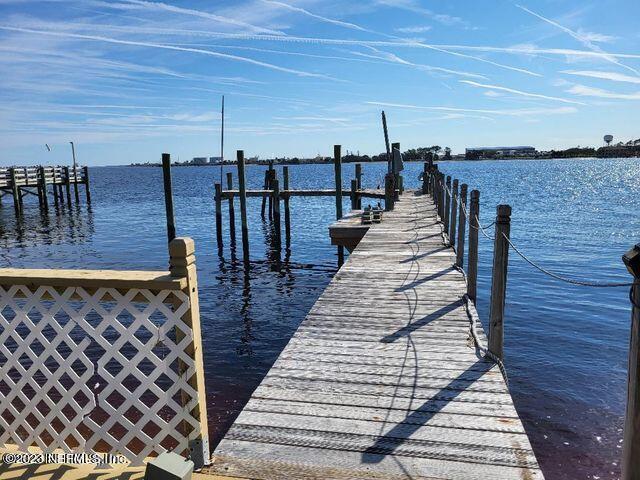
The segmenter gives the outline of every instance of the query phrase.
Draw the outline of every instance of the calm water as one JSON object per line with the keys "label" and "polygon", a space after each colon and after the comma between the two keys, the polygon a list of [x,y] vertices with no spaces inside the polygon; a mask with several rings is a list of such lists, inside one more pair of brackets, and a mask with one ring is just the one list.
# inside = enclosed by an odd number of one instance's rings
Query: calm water
{"label": "calm water", "polygon": [[[506,361],[515,402],[548,479],[618,478],[626,379],[626,361],[630,312],[626,288],[601,289],[570,286],[553,280],[532,269],[511,252],[506,313]],[[334,198],[292,199],[292,247],[278,258],[271,249],[272,227],[260,219],[258,199],[249,200],[251,263],[246,271],[225,230],[223,255],[218,255],[214,232],[213,184],[220,176],[220,168],[173,168],[178,235],[193,237],[196,242],[206,373],[210,436],[215,446],[336,270],[336,251],[329,243],[327,227],[335,216]],[[481,190],[481,221],[490,224],[498,202],[513,206],[512,239],[527,254],[549,269],[574,277],[611,281],[629,280],[619,256],[640,239],[640,218],[637,214],[640,195],[640,160],[582,160],[455,162],[441,164],[440,169]],[[24,221],[16,223],[10,199],[0,209],[0,238],[2,267],[164,269],[168,264],[161,171],[154,168],[91,168],[93,206],[41,216],[36,204],[26,205]],[[333,180],[332,165],[291,166],[291,188],[331,188]],[[478,309],[483,320],[487,320],[492,244],[481,236]],[[364,165],[364,186],[376,188],[387,165]],[[405,174],[407,187],[417,187],[422,164],[407,164]],[[265,167],[248,167],[249,186],[259,188]],[[345,165],[343,176],[346,189],[353,174],[353,165]]]}

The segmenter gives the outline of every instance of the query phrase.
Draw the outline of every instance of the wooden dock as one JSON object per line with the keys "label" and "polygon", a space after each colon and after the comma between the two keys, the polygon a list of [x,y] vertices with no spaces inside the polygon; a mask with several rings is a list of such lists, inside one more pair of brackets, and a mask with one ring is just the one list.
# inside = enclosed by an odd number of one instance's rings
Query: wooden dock
{"label": "wooden dock", "polygon": [[[265,479],[539,479],[543,477],[499,367],[481,355],[470,333],[471,318],[478,318],[472,302],[466,308],[463,298],[467,289],[464,276],[455,266],[455,251],[444,243],[443,229],[430,196],[407,191],[380,223],[372,225],[307,316],[214,453],[209,472],[230,477]],[[487,344],[481,325],[475,326],[480,342]]]}

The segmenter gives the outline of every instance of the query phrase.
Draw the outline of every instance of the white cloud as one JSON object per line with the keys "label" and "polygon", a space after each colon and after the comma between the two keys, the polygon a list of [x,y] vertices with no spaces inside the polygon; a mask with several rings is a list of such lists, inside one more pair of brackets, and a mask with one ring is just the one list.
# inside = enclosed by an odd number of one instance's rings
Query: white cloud
{"label": "white cloud", "polygon": [[419,4],[412,0],[376,0],[376,4],[400,9],[423,15],[436,21],[444,25],[450,26],[457,25],[466,25],[466,22],[459,17],[446,14],[437,13],[422,7]]}
{"label": "white cloud", "polygon": [[560,72],[565,74],[579,76],[602,79],[619,82],[623,82],[636,84],[640,84],[640,77],[632,76],[627,75],[615,72],[599,71],[583,71],[567,70],[562,72]]}
{"label": "white cloud", "polygon": [[315,14],[305,9],[298,7],[282,2],[271,0],[262,0],[263,3],[274,6],[286,9],[294,12],[303,14],[312,18],[328,23],[343,27],[360,31],[366,31],[371,32],[370,30],[366,29],[355,24],[334,19]]}
{"label": "white cloud", "polygon": [[461,83],[464,83],[477,88],[483,88],[485,89],[502,91],[513,94],[528,97],[537,98],[571,104],[584,105],[584,103],[579,102],[562,98],[527,92],[506,87],[499,86],[495,85],[489,85],[467,80],[460,80]]}
{"label": "white cloud", "polygon": [[640,92],[631,93],[631,94],[612,92],[607,90],[581,85],[575,85],[567,90],[567,92],[575,95],[611,99],[636,100],[640,100]]}
{"label": "white cloud", "polygon": [[405,33],[424,33],[429,31],[433,28],[430,26],[415,26],[411,27],[406,27],[396,28],[395,30],[396,32]]}
{"label": "white cloud", "polygon": [[451,112],[462,112],[505,116],[524,117],[540,115],[560,115],[576,113],[578,110],[574,107],[540,108],[514,109],[477,109],[461,108],[441,106],[424,106],[409,104],[402,104],[385,102],[367,101],[366,104],[378,106],[414,110],[427,110]]}

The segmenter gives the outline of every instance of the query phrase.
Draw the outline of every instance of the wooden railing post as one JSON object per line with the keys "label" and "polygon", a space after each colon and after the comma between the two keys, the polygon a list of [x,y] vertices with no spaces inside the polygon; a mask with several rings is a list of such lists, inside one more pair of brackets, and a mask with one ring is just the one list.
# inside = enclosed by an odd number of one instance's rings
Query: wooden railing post
{"label": "wooden railing post", "polygon": [[176,236],[176,232],[174,216],[173,201],[172,189],[171,170],[171,161],[170,154],[166,153],[162,153],[162,162],[163,174],[165,203],[166,217],[168,241],[171,242]]}
{"label": "wooden railing post", "polygon": [[[194,418],[199,420],[200,432],[192,432],[189,436],[189,446],[191,454],[191,459],[197,469],[209,463],[209,447],[204,372],[202,341],[199,307],[198,286],[195,259],[195,247],[192,238],[175,238],[169,243],[170,263],[170,273],[172,277],[185,277],[188,283],[183,290],[184,294],[188,296],[189,308],[182,317],[182,320],[192,332],[193,340],[185,349],[185,353],[193,360],[195,368],[193,375],[186,381],[198,393],[198,402],[190,413]],[[184,369],[186,365],[182,364],[178,367]],[[178,332],[176,332],[177,340],[179,341]]]}
{"label": "wooden railing post", "polygon": [[475,304],[477,297],[477,283],[478,261],[478,252],[479,204],[480,192],[477,190],[472,190],[470,195],[469,218],[469,243],[468,250],[467,295]]}
{"label": "wooden railing post", "polygon": [[511,207],[508,205],[498,205],[495,226],[495,235],[491,293],[490,305],[489,332],[489,350],[501,360],[504,356],[503,350],[504,340],[504,312],[506,296],[509,244]]}
{"label": "wooden railing post", "polygon": [[241,228],[243,244],[243,254],[246,261],[249,257],[249,245],[247,219],[246,198],[245,164],[244,153],[242,150],[237,150],[237,164],[240,202],[241,218]]}
{"label": "wooden railing post", "polygon": [[[235,212],[234,197],[230,193],[228,198],[229,206],[229,218],[230,236],[231,242],[235,242]],[[226,172],[227,188],[229,191],[233,190],[233,179],[232,172]]]}
{"label": "wooden railing post", "polygon": [[444,210],[444,223],[445,233],[449,234],[450,223],[451,201],[451,176],[447,176],[446,181],[445,195]]}
{"label": "wooden railing post", "polygon": [[459,182],[456,178],[453,182],[453,187],[451,196],[452,198],[451,202],[450,225],[450,231],[449,233],[450,245],[455,248],[456,240],[456,230],[457,226],[456,222],[457,218],[458,198],[458,188]]}
{"label": "wooden railing post", "polygon": [[627,399],[624,430],[622,464],[622,480],[634,480],[640,477],[640,244],[636,244],[632,249],[625,253],[623,260],[635,283],[630,294],[631,304],[631,319],[628,368]]}
{"label": "wooden railing post", "polygon": [[223,247],[222,230],[222,215],[221,206],[222,192],[222,188],[220,183],[215,183],[214,187],[215,189],[215,214],[216,234],[217,246],[220,251]]}
{"label": "wooden railing post", "polygon": [[465,212],[467,205],[467,191],[468,187],[467,184],[462,184],[460,190],[459,213],[459,220],[456,255],[456,266],[463,269],[464,261],[465,235],[466,222],[467,220]]}

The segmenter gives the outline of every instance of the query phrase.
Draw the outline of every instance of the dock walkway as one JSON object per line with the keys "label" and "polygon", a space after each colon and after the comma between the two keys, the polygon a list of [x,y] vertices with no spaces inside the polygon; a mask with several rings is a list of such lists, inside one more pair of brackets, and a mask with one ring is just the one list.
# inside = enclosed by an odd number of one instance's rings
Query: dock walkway
{"label": "dock walkway", "polygon": [[[464,275],[454,268],[455,254],[444,242],[431,197],[407,191],[393,211],[385,214],[383,222],[372,226],[324,291],[214,453],[209,472],[232,477],[266,479],[543,479],[542,475],[499,367],[479,356],[470,335],[470,319],[462,299],[466,289]],[[482,328],[478,325],[480,341],[487,343]]]}

